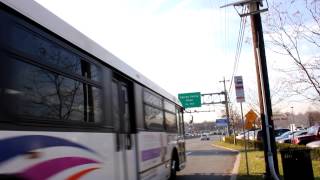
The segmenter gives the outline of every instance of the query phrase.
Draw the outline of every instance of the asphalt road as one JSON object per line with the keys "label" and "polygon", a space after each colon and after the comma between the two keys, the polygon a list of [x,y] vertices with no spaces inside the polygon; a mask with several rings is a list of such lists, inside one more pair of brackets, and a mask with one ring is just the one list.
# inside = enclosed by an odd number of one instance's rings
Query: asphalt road
{"label": "asphalt road", "polygon": [[177,173],[177,180],[216,180],[214,179],[221,180],[230,180],[231,176],[231,173],[233,169],[236,158],[237,152],[230,151],[225,149],[212,146],[212,143],[219,140],[219,136],[212,136],[210,141],[200,141],[200,138],[188,139],[186,142],[187,157],[187,161],[186,168],[181,171]]}

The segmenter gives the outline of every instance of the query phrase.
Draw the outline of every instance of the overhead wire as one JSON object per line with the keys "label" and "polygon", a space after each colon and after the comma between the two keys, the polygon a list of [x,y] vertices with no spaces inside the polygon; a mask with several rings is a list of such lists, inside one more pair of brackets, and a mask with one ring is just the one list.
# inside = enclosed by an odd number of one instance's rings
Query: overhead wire
{"label": "overhead wire", "polygon": [[[245,29],[246,25],[246,18],[245,16],[241,18],[239,31],[238,36],[238,38],[236,50],[235,59],[233,67],[233,71],[231,76],[229,90],[228,89],[229,95],[229,97],[231,97],[233,92],[231,88],[233,84],[234,77],[237,72],[240,58],[242,47],[244,36]],[[242,14],[248,12],[248,8],[246,7],[245,6],[242,10]]]}

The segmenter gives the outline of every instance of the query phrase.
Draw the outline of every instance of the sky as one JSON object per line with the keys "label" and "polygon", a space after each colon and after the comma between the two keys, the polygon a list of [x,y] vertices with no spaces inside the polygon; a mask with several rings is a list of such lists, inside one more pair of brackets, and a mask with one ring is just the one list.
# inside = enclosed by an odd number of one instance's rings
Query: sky
{"label": "sky", "polygon": [[[223,91],[223,85],[220,81],[224,78],[231,80],[232,76],[237,42],[240,24],[240,18],[233,7],[223,9],[219,7],[232,1],[224,0],[115,0],[89,0],[35,0],[39,3],[92,39],[126,63],[172,94],[176,96],[180,93],[196,92],[211,93]],[[245,93],[253,95],[256,88],[255,66],[251,43],[244,42],[236,75],[243,75]],[[201,110],[209,110],[214,112],[193,114],[195,122],[205,121],[213,121],[221,116],[223,105],[201,107]],[[249,18],[247,20],[245,35],[245,41],[251,41]],[[235,101],[233,88],[227,80],[227,90],[231,91],[231,101]],[[270,74],[270,83],[277,82],[275,73]],[[268,61],[270,67],[276,66],[273,60]],[[284,111],[291,111],[290,107],[283,107]],[[249,110],[244,102],[245,111]],[[271,67],[268,72],[275,72]]]}

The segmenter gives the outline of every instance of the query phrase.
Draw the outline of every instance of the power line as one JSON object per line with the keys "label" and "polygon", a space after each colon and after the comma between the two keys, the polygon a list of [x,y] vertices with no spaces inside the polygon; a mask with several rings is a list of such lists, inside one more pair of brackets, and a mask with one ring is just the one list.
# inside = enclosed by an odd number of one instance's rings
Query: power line
{"label": "power line", "polygon": [[[241,18],[239,32],[236,51],[235,57],[235,61],[234,63],[233,72],[231,77],[231,81],[232,80],[230,84],[229,91],[230,92],[233,80],[233,78],[235,74],[237,71],[239,61],[240,57],[241,49],[242,47],[243,37],[245,26],[244,27],[245,18]],[[241,11],[244,12],[244,9]]]}
{"label": "power line", "polygon": [[[235,56],[235,60],[233,68],[232,77],[231,75],[231,80],[229,88],[230,98],[232,95],[233,91],[231,91],[231,88],[233,83],[233,79],[237,71],[239,63],[242,48],[244,33],[245,31],[246,17],[242,17],[240,23],[239,33],[238,38],[236,52]],[[242,9],[242,13],[245,13],[245,11],[249,11],[248,10],[246,7]]]}

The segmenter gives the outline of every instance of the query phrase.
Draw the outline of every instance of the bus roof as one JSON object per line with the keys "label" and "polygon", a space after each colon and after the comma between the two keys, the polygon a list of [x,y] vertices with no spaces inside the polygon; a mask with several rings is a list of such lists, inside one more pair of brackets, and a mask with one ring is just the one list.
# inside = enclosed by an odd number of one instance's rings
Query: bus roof
{"label": "bus roof", "polygon": [[32,0],[25,1],[7,0],[0,0],[2,2],[13,9],[51,31],[87,52],[92,55],[101,60],[140,83],[156,92],[174,102],[181,105],[178,99],[157,85],[140,73],[122,61],[111,53],[95,42],[76,29],[54,14],[36,2]]}

